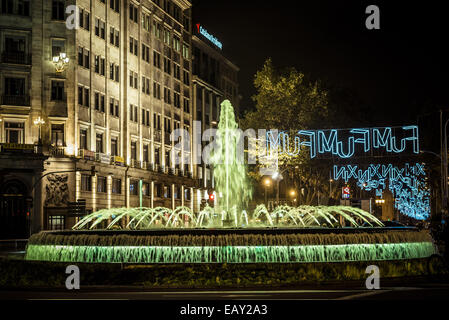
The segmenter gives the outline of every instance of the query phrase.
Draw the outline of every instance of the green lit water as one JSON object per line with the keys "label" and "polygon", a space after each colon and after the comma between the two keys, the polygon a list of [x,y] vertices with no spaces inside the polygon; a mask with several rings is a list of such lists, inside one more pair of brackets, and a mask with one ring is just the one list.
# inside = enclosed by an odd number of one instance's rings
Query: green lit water
{"label": "green lit water", "polygon": [[37,260],[67,262],[112,263],[251,263],[328,262],[361,261],[394,260],[420,258],[428,257],[436,252],[432,243],[428,242],[412,243],[361,244],[327,245],[290,246],[155,246],[75,246],[53,245],[29,245],[26,254],[26,260]]}
{"label": "green lit water", "polygon": [[220,117],[216,137],[217,148],[215,148],[211,158],[213,166],[213,172],[218,203],[218,210],[226,213],[227,219],[233,219],[235,224],[239,224],[241,218],[237,213],[241,211],[246,206],[252,195],[251,190],[251,186],[248,181],[245,165],[243,159],[243,154],[239,154],[237,146],[240,139],[240,133],[235,118],[234,109],[229,100],[224,100],[221,105]]}

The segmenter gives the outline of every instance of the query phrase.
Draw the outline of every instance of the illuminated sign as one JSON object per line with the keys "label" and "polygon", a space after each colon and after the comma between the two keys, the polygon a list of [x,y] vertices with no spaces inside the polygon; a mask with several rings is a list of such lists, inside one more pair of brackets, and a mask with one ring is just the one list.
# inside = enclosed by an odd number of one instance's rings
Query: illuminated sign
{"label": "illuminated sign", "polygon": [[267,154],[285,154],[291,156],[297,156],[303,147],[309,148],[311,158],[327,156],[343,158],[350,158],[356,155],[363,155],[376,156],[388,154],[394,155],[409,152],[419,154],[419,147],[418,126],[403,126],[400,127],[366,128],[344,129],[318,130],[299,130],[292,139],[288,133],[276,130],[267,131],[266,141],[267,143]]}
{"label": "illuminated sign", "polygon": [[196,26],[197,26],[198,33],[199,33],[211,42],[221,50],[222,50],[222,43],[216,38],[212,35],[208,33],[209,32],[198,23]]}
{"label": "illuminated sign", "polygon": [[334,165],[333,172],[333,179],[337,180],[341,179],[347,182],[351,179],[357,180],[357,186],[364,190],[369,191],[375,190],[377,196],[382,197],[383,192],[388,188],[392,193],[395,199],[395,207],[403,214],[416,219],[421,220],[427,219],[430,214],[430,191],[426,181],[426,174],[423,164],[415,163],[413,166],[407,163],[402,167],[391,164],[371,164],[362,168],[357,165],[341,165],[343,166]]}
{"label": "illuminated sign", "polygon": [[123,157],[118,156],[114,156],[113,158],[113,162],[115,165],[124,166],[125,166],[125,161]]}
{"label": "illuminated sign", "polygon": [[28,153],[33,153],[34,151],[35,145],[33,144],[28,144],[8,143],[1,143],[3,144],[0,144],[2,152],[9,152]]}
{"label": "illuminated sign", "polygon": [[350,188],[347,186],[343,187],[342,188],[342,198],[345,199],[349,199],[350,197],[351,191],[350,193]]}

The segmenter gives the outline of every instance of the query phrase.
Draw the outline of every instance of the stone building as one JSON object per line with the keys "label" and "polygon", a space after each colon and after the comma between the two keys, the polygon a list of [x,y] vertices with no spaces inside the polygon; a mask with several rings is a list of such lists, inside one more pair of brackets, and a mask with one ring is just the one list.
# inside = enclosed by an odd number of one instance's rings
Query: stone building
{"label": "stone building", "polygon": [[[189,0],[5,0],[0,2],[0,98],[0,238],[21,238],[40,230],[70,228],[81,217],[74,211],[69,209],[77,202],[86,202],[86,213],[113,207],[174,207],[184,205],[197,212],[204,201],[210,184],[205,184],[205,177],[192,162],[192,147],[186,151],[169,138],[174,129],[183,128],[189,131],[192,146],[192,130],[195,118],[194,96],[194,81],[201,81],[191,73],[196,57],[192,51],[192,6]],[[201,119],[211,123],[217,119],[220,100],[227,96],[219,84],[217,88],[203,87],[216,93],[213,103],[209,102],[209,113],[216,117]],[[181,155],[183,160],[179,165],[173,161],[173,153]],[[234,72],[239,70],[224,58],[220,57]]]}

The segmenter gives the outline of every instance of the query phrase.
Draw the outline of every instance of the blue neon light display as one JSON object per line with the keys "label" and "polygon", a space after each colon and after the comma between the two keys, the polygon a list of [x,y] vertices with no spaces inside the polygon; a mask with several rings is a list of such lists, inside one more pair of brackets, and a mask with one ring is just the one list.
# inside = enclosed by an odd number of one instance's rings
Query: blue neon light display
{"label": "blue neon light display", "polygon": [[212,35],[204,28],[199,24],[195,25],[197,26],[198,33],[199,33],[211,42],[221,50],[222,50],[222,44],[217,38]]}
{"label": "blue neon light display", "polygon": [[392,164],[370,164],[368,167],[362,168],[357,165],[341,165],[343,166],[334,165],[333,172],[333,180],[339,180],[341,179],[347,182],[352,179],[357,180],[357,186],[364,190],[368,191],[375,190],[376,196],[382,197],[384,190],[388,188],[392,193],[395,199],[395,206],[401,213],[413,218],[420,220],[424,220],[428,218],[430,214],[430,190],[425,180],[426,176],[424,165],[419,163],[412,165],[406,163],[403,167],[399,167]]}
{"label": "blue neon light display", "polygon": [[[393,154],[398,154],[406,152],[419,153],[419,139],[417,126],[405,126],[401,127],[367,128],[320,130],[299,130],[292,140],[289,133],[275,130],[267,131],[267,154],[271,154],[275,153],[293,156],[298,155],[302,147],[308,147],[311,158],[326,155],[347,159],[356,155],[371,154],[377,152],[381,152]],[[292,141],[293,147],[291,145],[290,141]]]}

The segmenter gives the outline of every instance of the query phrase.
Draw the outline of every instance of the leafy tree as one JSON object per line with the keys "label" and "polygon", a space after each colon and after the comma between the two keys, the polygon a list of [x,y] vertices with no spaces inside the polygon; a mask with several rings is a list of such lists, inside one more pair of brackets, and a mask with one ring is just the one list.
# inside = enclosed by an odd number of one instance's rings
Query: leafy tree
{"label": "leafy tree", "polygon": [[[276,129],[287,132],[294,137],[299,129],[323,128],[323,121],[329,117],[329,106],[328,91],[324,89],[319,81],[311,81],[307,76],[293,68],[289,68],[285,70],[277,70],[273,65],[271,59],[268,59],[260,71],[256,73],[254,82],[257,92],[253,99],[257,108],[253,111],[247,112],[241,122],[241,127],[245,129],[251,128],[256,129]],[[301,204],[316,204],[319,197],[329,199],[329,174],[330,162],[325,160],[311,160],[308,155],[308,150],[304,149],[296,156],[280,155],[278,161],[278,169],[282,172],[285,179],[290,185],[294,185],[296,190],[300,191],[299,200]],[[250,175],[251,179],[260,186],[261,177],[258,173],[259,165],[256,165]],[[290,139],[291,150],[294,150],[294,140]],[[334,189],[334,198],[337,188]],[[324,203],[328,201],[320,201]]]}

